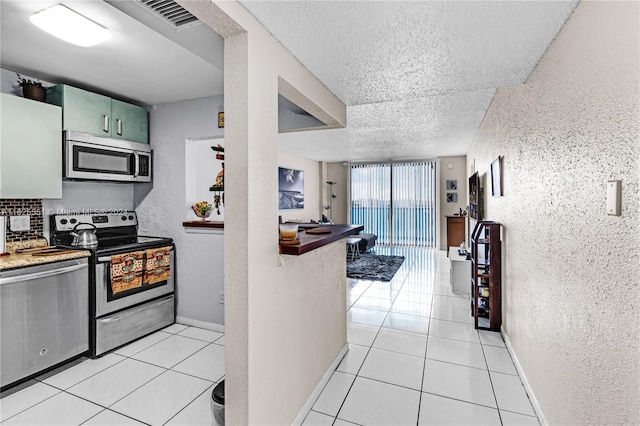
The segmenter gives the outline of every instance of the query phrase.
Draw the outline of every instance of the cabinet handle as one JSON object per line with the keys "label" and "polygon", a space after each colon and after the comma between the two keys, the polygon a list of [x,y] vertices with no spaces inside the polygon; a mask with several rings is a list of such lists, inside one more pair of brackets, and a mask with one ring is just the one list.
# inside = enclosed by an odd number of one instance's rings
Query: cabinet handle
{"label": "cabinet handle", "polygon": [[103,127],[103,131],[108,133],[109,131],[109,116],[107,115],[103,115],[104,120]]}
{"label": "cabinet handle", "polygon": [[121,136],[122,134],[122,120],[118,119],[116,119],[117,125],[117,134]]}

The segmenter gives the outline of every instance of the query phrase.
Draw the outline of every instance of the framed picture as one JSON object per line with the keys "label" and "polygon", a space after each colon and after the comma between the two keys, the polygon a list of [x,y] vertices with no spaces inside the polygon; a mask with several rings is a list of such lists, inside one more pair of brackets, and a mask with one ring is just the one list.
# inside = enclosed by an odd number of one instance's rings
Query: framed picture
{"label": "framed picture", "polygon": [[503,195],[502,172],[502,157],[500,156],[492,162],[490,167],[491,175],[491,181],[492,197],[499,197]]}
{"label": "framed picture", "polygon": [[458,196],[457,192],[452,192],[454,193],[447,193],[446,195],[447,199],[447,203],[457,203],[458,201]]}
{"label": "framed picture", "polygon": [[289,168],[279,167],[278,185],[279,199],[278,205],[279,210],[304,209],[304,171]]}
{"label": "framed picture", "polygon": [[457,190],[457,180],[446,180],[446,190]]}
{"label": "framed picture", "polygon": [[469,193],[469,215],[472,219],[477,220],[482,220],[482,201],[483,201],[481,188],[480,185],[480,178],[478,172],[475,172],[469,179],[468,189]]}

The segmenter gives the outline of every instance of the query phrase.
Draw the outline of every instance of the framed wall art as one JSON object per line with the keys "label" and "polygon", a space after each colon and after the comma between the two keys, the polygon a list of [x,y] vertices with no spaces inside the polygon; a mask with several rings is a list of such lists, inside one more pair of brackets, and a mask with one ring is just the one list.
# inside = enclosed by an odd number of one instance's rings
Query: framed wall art
{"label": "framed wall art", "polygon": [[278,186],[279,200],[278,205],[279,210],[283,210],[304,209],[304,171],[289,168],[279,167],[278,170]]}

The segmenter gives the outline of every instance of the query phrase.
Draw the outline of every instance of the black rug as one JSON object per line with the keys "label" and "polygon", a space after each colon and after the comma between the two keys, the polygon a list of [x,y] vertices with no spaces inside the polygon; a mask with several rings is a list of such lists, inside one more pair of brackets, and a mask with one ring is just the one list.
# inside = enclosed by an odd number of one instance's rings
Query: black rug
{"label": "black rug", "polygon": [[361,253],[359,258],[347,262],[347,277],[367,280],[390,281],[405,260],[404,256],[394,256],[378,255],[367,253]]}

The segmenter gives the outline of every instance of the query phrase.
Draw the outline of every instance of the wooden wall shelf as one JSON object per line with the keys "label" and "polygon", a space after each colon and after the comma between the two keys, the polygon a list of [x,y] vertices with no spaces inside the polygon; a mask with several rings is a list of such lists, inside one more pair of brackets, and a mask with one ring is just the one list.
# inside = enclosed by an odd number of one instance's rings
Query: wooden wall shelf
{"label": "wooden wall shelf", "polygon": [[224,229],[224,222],[218,221],[197,220],[195,221],[186,221],[181,224],[185,227],[209,228]]}

